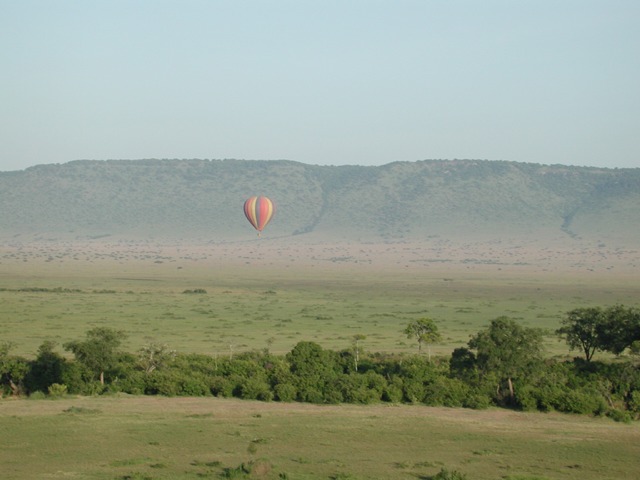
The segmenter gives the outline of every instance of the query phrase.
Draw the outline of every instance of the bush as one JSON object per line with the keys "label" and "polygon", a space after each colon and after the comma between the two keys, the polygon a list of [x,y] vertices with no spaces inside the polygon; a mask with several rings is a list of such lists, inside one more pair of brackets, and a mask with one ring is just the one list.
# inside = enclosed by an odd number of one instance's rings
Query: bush
{"label": "bush", "polygon": [[630,423],[632,419],[629,413],[625,411],[623,411],[616,409],[611,409],[607,411],[606,415],[610,418],[617,422]]}
{"label": "bush", "polygon": [[274,387],[276,399],[283,402],[293,402],[296,398],[297,392],[296,387],[292,385],[287,383],[278,384]]}
{"label": "bush", "polygon": [[636,414],[640,414],[640,390],[636,390],[632,392],[631,392],[629,396],[629,398],[627,404],[629,411],[634,413]]}
{"label": "bush", "polygon": [[467,476],[455,470],[450,471],[444,468],[442,468],[439,473],[429,478],[432,480],[467,480]]}
{"label": "bush", "polygon": [[178,381],[171,371],[157,371],[148,376],[145,389],[145,394],[150,395],[160,395],[172,397],[178,395],[179,391]]}
{"label": "bush", "polygon": [[100,395],[105,392],[107,386],[102,384],[98,381],[91,381],[84,384],[81,391],[79,392],[81,395],[92,396]]}
{"label": "bush", "polygon": [[463,403],[463,408],[478,409],[476,410],[486,409],[492,406],[493,404],[491,397],[484,392],[475,390],[471,390],[468,394]]}
{"label": "bush", "polygon": [[67,362],[63,367],[61,377],[62,383],[66,385],[70,394],[79,394],[84,393],[86,383],[92,381],[90,373],[78,362]]}
{"label": "bush", "polygon": [[[364,375],[354,373],[343,375],[337,379],[335,383],[331,385],[333,392],[339,392],[341,397],[340,402],[367,404],[379,401],[381,396],[381,389],[379,392],[375,387],[378,375],[374,372],[369,372]],[[374,388],[370,388],[373,383]]]}
{"label": "bush", "polygon": [[517,398],[518,404],[523,410],[528,411],[538,410],[545,411],[557,411],[567,413],[590,414],[597,414],[606,410],[606,402],[600,393],[593,389],[585,387],[573,389],[565,385],[555,384],[547,384],[536,387],[530,385],[524,386],[517,391]]}
{"label": "bush", "polygon": [[210,390],[213,395],[217,397],[232,397],[235,384],[227,378],[222,376],[215,376],[210,379]]}
{"label": "bush", "polygon": [[458,379],[452,379],[445,377],[439,377],[425,387],[425,395],[423,402],[428,405],[434,406],[457,407],[462,407],[469,392],[469,387],[462,381]]}
{"label": "bush", "polygon": [[424,385],[421,380],[413,378],[405,378],[403,382],[403,391],[404,399],[411,403],[416,403],[420,402],[424,399],[425,393]]}
{"label": "bush", "polygon": [[300,401],[319,404],[324,403],[324,397],[322,393],[318,390],[314,388],[306,388],[298,391],[298,398]]}
{"label": "bush", "polygon": [[268,401],[273,400],[273,395],[267,382],[258,378],[246,378],[239,384],[239,394],[240,398],[245,399]]}
{"label": "bush", "polygon": [[534,411],[538,410],[538,402],[535,388],[531,386],[527,385],[519,389],[517,395],[516,394],[518,404],[523,411]]}
{"label": "bush", "polygon": [[589,414],[593,414],[605,409],[606,402],[598,392],[590,391],[586,389],[583,389],[574,391],[570,390],[564,392],[558,400],[556,407],[557,410],[568,413]]}
{"label": "bush", "polygon": [[331,404],[338,404],[343,402],[344,398],[342,394],[339,390],[332,389],[325,392],[324,397],[324,403]]}
{"label": "bush", "polygon": [[34,391],[29,395],[29,399],[34,400],[41,400],[46,398],[46,394],[40,391]]}
{"label": "bush", "polygon": [[66,395],[67,393],[67,386],[63,384],[53,383],[55,384],[50,385],[48,389],[48,392],[49,396],[54,397],[61,397]]}
{"label": "bush", "polygon": [[403,398],[403,391],[401,385],[390,384],[383,390],[382,399],[384,401],[394,403],[400,403]]}
{"label": "bush", "polygon": [[180,379],[177,394],[181,396],[207,396],[211,395],[210,387],[207,378],[202,375],[195,375],[191,376],[185,376]]}
{"label": "bush", "polygon": [[144,394],[147,385],[148,375],[141,371],[129,371],[126,376],[120,377],[109,386],[108,390],[111,392],[122,392],[135,395],[140,395]]}

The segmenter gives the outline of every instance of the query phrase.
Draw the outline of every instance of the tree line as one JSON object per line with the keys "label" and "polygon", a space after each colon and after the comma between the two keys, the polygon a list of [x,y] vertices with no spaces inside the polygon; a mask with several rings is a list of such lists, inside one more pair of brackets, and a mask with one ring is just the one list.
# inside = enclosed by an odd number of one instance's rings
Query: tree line
{"label": "tree line", "polygon": [[[431,318],[423,318],[409,322],[403,333],[417,342],[419,352],[410,355],[367,352],[362,348],[366,335],[354,334],[350,347],[340,351],[329,350],[312,341],[299,341],[287,355],[273,355],[268,349],[246,352],[227,357],[178,353],[161,343],[150,343],[133,354],[120,348],[126,337],[124,332],[102,327],[89,330],[84,339],[65,342],[62,347],[73,356],[68,358],[57,352],[55,342],[44,341],[33,360],[12,355],[10,343],[0,343],[0,394],[5,395],[27,395],[37,398],[70,394],[91,395],[121,392],[144,395],[233,397],[265,401],[368,404],[378,402],[401,402],[450,407],[483,408],[497,406],[532,411],[555,411],[609,416],[622,421],[640,418],[640,369],[635,357],[640,351],[640,310],[621,306],[605,308],[582,308],[567,312],[556,334],[582,355],[572,360],[545,358],[543,346],[543,333],[540,329],[523,327],[513,319],[502,316],[491,321],[488,326],[473,335],[465,347],[456,348],[450,356],[432,357],[421,348],[441,341],[437,326]],[[595,362],[595,352],[609,352],[619,356]],[[626,350],[633,355],[620,357]]]}

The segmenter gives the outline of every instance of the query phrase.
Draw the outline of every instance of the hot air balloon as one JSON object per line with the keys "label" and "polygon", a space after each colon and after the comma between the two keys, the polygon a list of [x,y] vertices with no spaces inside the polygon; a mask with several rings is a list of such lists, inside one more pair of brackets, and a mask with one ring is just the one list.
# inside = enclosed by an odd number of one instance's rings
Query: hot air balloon
{"label": "hot air balloon", "polygon": [[271,219],[275,211],[275,207],[270,199],[264,196],[253,196],[245,201],[244,206],[244,211],[245,215],[248,220],[258,232],[258,236]]}

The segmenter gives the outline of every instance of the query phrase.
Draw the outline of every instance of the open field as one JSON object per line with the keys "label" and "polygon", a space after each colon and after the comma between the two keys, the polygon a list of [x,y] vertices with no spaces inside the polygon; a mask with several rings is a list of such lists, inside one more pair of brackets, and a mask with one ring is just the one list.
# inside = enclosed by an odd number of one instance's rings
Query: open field
{"label": "open field", "polygon": [[219,478],[224,468],[236,468],[243,462],[255,461],[262,474],[251,478],[277,479],[282,472],[292,479],[421,479],[427,479],[444,468],[465,473],[469,480],[509,479],[514,480],[633,480],[640,469],[640,424],[619,424],[606,419],[555,414],[521,413],[502,410],[479,411],[404,405],[356,406],[318,406],[306,404],[265,403],[213,398],[174,398],[118,396],[56,400],[7,400],[0,402],[0,461],[3,479],[174,479]]}
{"label": "open field", "polygon": [[[410,352],[416,346],[401,333],[408,321],[427,315],[436,320],[445,341],[433,349],[436,354],[446,354],[467,342],[469,337],[499,315],[511,316],[526,325],[547,329],[549,355],[567,355],[567,348],[551,334],[566,311],[582,306],[622,304],[637,307],[640,290],[637,251],[602,252],[549,250],[490,243],[464,246],[396,244],[310,244],[265,239],[231,244],[196,245],[137,243],[41,243],[6,245],[0,250],[0,312],[4,340],[14,342],[13,353],[31,357],[45,339],[60,343],[83,337],[87,330],[100,325],[124,330],[129,337],[124,348],[132,352],[150,341],[162,342],[179,351],[223,355],[267,346],[267,338],[274,353],[285,353],[301,340],[315,340],[325,348],[346,349],[355,333],[368,336],[363,345],[367,351]],[[207,293],[183,293],[201,288]]]}
{"label": "open field", "polygon": [[[177,351],[221,355],[268,346],[276,353],[286,353],[300,340],[315,340],[325,348],[346,349],[355,333],[367,335],[363,345],[367,351],[412,352],[416,346],[401,333],[409,320],[427,316],[436,320],[445,341],[432,350],[446,355],[497,316],[506,315],[548,330],[548,355],[569,355],[568,349],[551,334],[565,311],[594,304],[639,306],[638,259],[637,251],[599,252],[586,249],[566,251],[487,244],[451,248],[441,245],[342,245],[255,241],[200,246],[87,242],[83,244],[35,243],[0,246],[0,318],[3,340],[14,343],[13,354],[32,356],[45,339],[59,343],[82,338],[89,328],[107,326],[125,331],[129,337],[123,348],[131,352],[151,341],[164,342]],[[252,460],[263,475],[254,478],[327,478],[428,479],[443,467],[467,473],[469,480],[570,480],[635,479],[640,468],[640,425],[570,415],[432,408],[414,405],[338,406],[254,402],[212,398],[110,397],[51,400],[0,400],[0,462],[3,478],[154,479],[218,478],[224,470]],[[184,293],[201,289],[207,293]]]}

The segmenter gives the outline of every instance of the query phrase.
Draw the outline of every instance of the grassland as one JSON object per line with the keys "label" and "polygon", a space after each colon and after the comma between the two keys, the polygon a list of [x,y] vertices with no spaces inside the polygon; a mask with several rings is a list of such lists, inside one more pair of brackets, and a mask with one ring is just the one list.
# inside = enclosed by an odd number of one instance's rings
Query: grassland
{"label": "grassland", "polygon": [[[440,248],[422,252],[408,246],[314,246],[261,242],[204,247],[137,245],[43,245],[6,249],[0,257],[0,312],[4,340],[14,343],[13,353],[31,357],[44,339],[61,343],[82,337],[88,329],[103,325],[122,330],[129,336],[125,348],[132,351],[151,341],[162,342],[179,351],[224,355],[268,346],[276,353],[285,353],[301,340],[315,340],[325,348],[347,349],[354,334],[367,335],[363,346],[367,351],[410,352],[416,346],[401,333],[408,321],[427,315],[436,321],[445,340],[434,348],[435,354],[447,354],[454,348],[465,345],[469,337],[498,316],[507,315],[527,325],[543,328],[548,332],[547,345],[550,356],[568,354],[566,347],[552,334],[563,314],[573,308],[592,305],[638,305],[639,286],[633,281],[636,269],[613,270],[596,257],[593,266],[584,260],[568,265],[550,259],[547,267],[538,267],[542,261],[518,257],[507,262],[488,252],[450,251],[446,257]],[[207,293],[184,293],[203,290]]]}
{"label": "grassland", "polygon": [[[401,333],[409,320],[428,315],[436,321],[445,340],[432,350],[446,355],[497,316],[506,315],[547,330],[548,355],[569,355],[566,347],[551,334],[565,311],[581,306],[621,304],[638,307],[637,252],[619,252],[605,256],[589,250],[561,252],[504,246],[454,248],[440,245],[314,245],[267,241],[212,245],[101,244],[19,244],[0,247],[0,318],[3,340],[14,343],[12,353],[31,357],[45,339],[60,343],[81,338],[92,327],[107,326],[127,332],[126,350],[133,351],[151,341],[160,341],[179,351],[221,355],[268,346],[277,353],[286,353],[300,340],[315,340],[325,348],[346,349],[355,333],[367,335],[363,345],[367,351],[411,352],[416,346]],[[251,402],[210,398],[188,399],[119,396],[54,400],[0,400],[0,462],[3,478],[156,479],[218,478],[227,469],[253,460],[264,478],[278,478],[281,472],[295,479],[332,478],[427,479],[444,467],[465,472],[470,480],[635,479],[640,468],[640,425],[567,415],[437,409],[418,406],[325,406]]]}
{"label": "grassland", "polygon": [[640,424],[619,424],[609,420],[556,414],[534,414],[493,410],[484,411],[456,410],[418,406],[317,406],[305,404],[266,403],[210,398],[102,397],[56,400],[3,401],[0,405],[0,461],[3,479],[177,479],[220,478],[225,469],[253,461],[257,471],[251,478],[277,479],[283,473],[292,479],[427,479],[444,468],[465,473],[470,480],[508,479],[513,480],[627,480],[635,479],[640,468]]}

